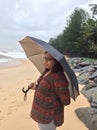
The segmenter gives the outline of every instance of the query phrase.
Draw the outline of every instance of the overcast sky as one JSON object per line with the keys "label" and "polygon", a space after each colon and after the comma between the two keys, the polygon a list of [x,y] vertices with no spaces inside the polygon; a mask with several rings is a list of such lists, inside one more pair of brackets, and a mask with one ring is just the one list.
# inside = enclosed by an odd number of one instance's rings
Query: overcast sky
{"label": "overcast sky", "polygon": [[66,20],[76,7],[82,8],[86,10],[87,11],[89,11],[90,7],[89,8],[89,3],[95,3],[97,4],[96,0],[0,0],[0,49],[1,47],[6,48],[19,48],[19,44],[18,41],[22,39],[26,36],[30,36],[39,38],[48,42],[51,37],[55,37],[62,32],[66,24]]}

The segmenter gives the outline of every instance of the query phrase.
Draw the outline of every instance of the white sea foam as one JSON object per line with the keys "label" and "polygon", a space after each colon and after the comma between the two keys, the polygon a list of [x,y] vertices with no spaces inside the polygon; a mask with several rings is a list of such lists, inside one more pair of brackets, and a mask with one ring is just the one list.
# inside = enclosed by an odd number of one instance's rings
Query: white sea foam
{"label": "white sea foam", "polygon": [[13,60],[15,58],[21,58],[19,59],[23,58],[26,58],[26,56],[24,52],[15,50],[1,50],[0,53],[0,63],[8,62]]}
{"label": "white sea foam", "polygon": [[0,62],[3,63],[11,61],[11,59],[6,59],[2,58],[1,60],[0,58]]}
{"label": "white sea foam", "polygon": [[5,53],[3,50],[1,53],[0,51],[0,55],[7,56],[5,57],[18,58],[26,58],[26,56],[24,52],[18,51],[7,51],[9,52],[5,51]]}

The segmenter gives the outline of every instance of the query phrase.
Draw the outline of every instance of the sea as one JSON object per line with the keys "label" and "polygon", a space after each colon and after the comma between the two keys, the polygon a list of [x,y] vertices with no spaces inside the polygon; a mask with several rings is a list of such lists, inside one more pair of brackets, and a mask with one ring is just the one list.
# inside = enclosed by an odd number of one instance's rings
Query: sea
{"label": "sea", "polygon": [[18,64],[20,60],[26,59],[27,58],[24,51],[20,50],[10,49],[0,49],[0,67],[8,66]]}

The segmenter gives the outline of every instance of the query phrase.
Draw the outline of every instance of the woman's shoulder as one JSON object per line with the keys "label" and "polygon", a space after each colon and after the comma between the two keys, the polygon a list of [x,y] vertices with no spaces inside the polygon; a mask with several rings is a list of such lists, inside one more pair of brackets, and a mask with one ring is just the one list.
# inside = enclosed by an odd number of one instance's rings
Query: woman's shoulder
{"label": "woman's shoulder", "polygon": [[65,74],[62,72],[58,72],[56,73],[52,73],[51,76],[54,80],[60,80],[65,78]]}

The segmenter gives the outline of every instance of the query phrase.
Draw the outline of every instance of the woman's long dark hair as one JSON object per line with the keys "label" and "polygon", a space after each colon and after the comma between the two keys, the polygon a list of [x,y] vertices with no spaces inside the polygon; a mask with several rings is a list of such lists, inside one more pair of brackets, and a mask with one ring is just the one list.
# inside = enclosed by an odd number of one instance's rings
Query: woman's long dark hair
{"label": "woman's long dark hair", "polygon": [[59,62],[55,59],[54,58],[55,63],[54,66],[51,71],[54,73],[60,72],[64,72],[63,68]]}
{"label": "woman's long dark hair", "polygon": [[[54,66],[51,71],[53,72],[51,73],[64,72],[63,68],[60,63],[61,62],[59,62],[53,57],[54,62],[55,62]],[[43,75],[50,70],[46,69],[45,69],[43,73]],[[44,54],[48,53],[47,50]]]}

